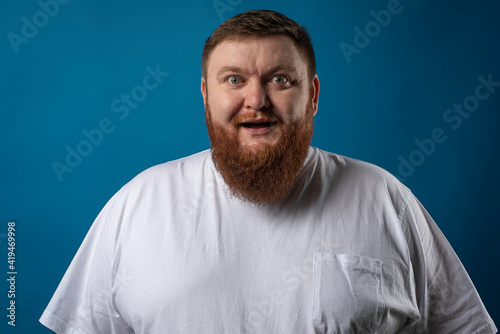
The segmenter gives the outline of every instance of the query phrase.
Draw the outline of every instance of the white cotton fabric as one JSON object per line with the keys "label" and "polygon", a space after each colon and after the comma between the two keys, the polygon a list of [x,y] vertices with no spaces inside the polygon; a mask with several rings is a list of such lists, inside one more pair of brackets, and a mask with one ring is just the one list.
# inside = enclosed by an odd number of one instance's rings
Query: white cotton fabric
{"label": "white cotton fabric", "polygon": [[370,164],[311,148],[297,185],[286,200],[270,207],[258,207],[231,197],[222,178],[215,168],[209,151],[153,167],[140,174],[120,190],[106,205],[94,223],[40,320],[44,325],[58,333],[170,333],[174,334],[269,333],[360,333],[443,334],[456,333],[477,334],[496,333],[496,329],[461,263],[430,216],[407,188],[385,171]]}

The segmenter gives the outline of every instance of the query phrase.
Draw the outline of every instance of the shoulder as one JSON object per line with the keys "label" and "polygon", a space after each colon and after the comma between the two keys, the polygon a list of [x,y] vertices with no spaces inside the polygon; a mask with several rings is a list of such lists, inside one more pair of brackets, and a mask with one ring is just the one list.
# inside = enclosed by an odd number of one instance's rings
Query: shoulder
{"label": "shoulder", "polygon": [[168,190],[173,191],[177,188],[185,186],[187,183],[195,181],[202,178],[203,172],[211,163],[211,159],[210,150],[204,150],[204,151],[185,157],[160,164],[151,167],[145,170],[136,176],[121,188],[114,197],[130,197],[131,193],[134,197],[148,194],[162,190]]}
{"label": "shoulder", "polygon": [[350,194],[358,198],[363,197],[376,197],[380,199],[388,199],[396,206],[403,209],[411,197],[411,191],[394,176],[384,169],[371,163],[325,151],[317,148],[310,148],[314,151],[312,160],[315,165],[315,174],[322,174],[322,183],[331,184],[336,191],[341,192],[346,195]]}
{"label": "shoulder", "polygon": [[329,152],[313,147],[314,155],[316,162],[320,168],[324,168],[325,170],[336,174],[335,177],[349,178],[350,181],[356,180],[364,182],[370,181],[373,182],[380,182],[387,184],[402,185],[400,181],[386,170],[378,166],[371,163],[352,158]]}
{"label": "shoulder", "polygon": [[132,179],[126,186],[134,186],[134,185],[146,183],[154,181],[159,181],[162,179],[176,177],[189,173],[195,172],[200,170],[210,157],[210,150],[206,150],[201,152],[185,157],[160,164],[151,167],[145,170]]}

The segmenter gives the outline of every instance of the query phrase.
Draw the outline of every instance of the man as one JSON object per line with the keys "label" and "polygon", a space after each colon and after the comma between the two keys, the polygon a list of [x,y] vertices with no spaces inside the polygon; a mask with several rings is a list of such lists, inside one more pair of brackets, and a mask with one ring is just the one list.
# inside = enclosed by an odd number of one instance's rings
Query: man
{"label": "man", "polygon": [[310,147],[314,117],[318,108],[319,84],[311,42],[306,30],[287,17],[272,11],[250,11],[238,15],[222,24],[207,41],[203,50],[201,87],[212,150],[148,169],[123,187],[107,204],[95,221],[40,321],[58,333],[425,333],[495,333],[496,329],[462,265],[432,219],[408,189],[386,172],[375,166]]}

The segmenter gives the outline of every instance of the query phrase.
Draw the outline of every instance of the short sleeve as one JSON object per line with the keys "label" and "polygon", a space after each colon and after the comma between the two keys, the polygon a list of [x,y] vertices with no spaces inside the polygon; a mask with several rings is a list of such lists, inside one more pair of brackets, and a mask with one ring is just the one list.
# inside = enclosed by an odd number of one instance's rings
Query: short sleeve
{"label": "short sleeve", "polygon": [[421,318],[417,323],[410,325],[398,333],[405,334],[420,334],[427,333],[438,334],[461,333],[488,334],[497,332],[495,325],[486,310],[473,284],[461,262],[444,236],[426,210],[414,196],[410,194],[410,198],[401,218],[402,225],[409,248],[414,278],[417,302]]}
{"label": "short sleeve", "polygon": [[112,289],[114,281],[118,279],[115,274],[118,255],[121,224],[121,213],[118,205],[120,193],[117,193],[106,205],[97,217],[82,243],[46,309],[40,319],[42,324],[57,333],[133,333],[133,331],[121,317],[113,302]]}

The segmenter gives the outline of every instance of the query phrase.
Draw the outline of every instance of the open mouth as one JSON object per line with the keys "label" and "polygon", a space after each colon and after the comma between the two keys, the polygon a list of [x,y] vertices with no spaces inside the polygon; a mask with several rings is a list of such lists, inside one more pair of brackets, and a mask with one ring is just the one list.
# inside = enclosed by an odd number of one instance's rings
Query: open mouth
{"label": "open mouth", "polygon": [[278,122],[243,122],[245,123],[240,123],[240,125],[246,128],[254,129],[258,129],[267,128],[272,126],[276,124]]}

